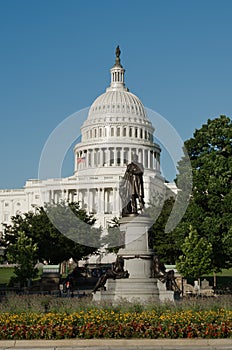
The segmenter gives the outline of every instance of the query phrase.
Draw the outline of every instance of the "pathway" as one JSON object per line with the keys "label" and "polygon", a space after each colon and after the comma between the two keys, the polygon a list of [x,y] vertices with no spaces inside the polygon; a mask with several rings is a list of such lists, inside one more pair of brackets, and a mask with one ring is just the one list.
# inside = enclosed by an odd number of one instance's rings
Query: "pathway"
{"label": "pathway", "polygon": [[15,340],[0,341],[0,349],[3,350],[232,350],[232,339],[155,339],[116,339],[93,339],[87,340],[71,339],[69,340],[21,340],[13,341]]}

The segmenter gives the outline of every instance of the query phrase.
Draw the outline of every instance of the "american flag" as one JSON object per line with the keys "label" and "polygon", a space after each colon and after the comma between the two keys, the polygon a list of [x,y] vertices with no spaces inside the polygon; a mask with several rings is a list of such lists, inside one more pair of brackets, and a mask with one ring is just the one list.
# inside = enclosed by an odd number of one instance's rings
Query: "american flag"
{"label": "american flag", "polygon": [[77,158],[77,163],[79,164],[83,162],[85,162],[86,158],[87,157],[83,156],[79,158]]}

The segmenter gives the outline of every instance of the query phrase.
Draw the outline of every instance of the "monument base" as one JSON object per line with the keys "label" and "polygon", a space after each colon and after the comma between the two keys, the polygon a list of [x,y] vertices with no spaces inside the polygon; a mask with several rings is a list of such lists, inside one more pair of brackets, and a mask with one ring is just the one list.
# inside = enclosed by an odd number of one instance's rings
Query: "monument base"
{"label": "monument base", "polygon": [[153,278],[149,279],[143,278],[133,279],[127,278],[129,279],[123,279],[113,280],[109,279],[106,283],[105,287],[98,291],[93,294],[93,300],[98,302],[103,301],[109,301],[117,304],[124,301],[144,304],[147,303],[157,303],[174,302],[174,292],[166,290],[165,285],[158,280]]}
{"label": "monument base", "polygon": [[148,231],[152,223],[151,219],[144,215],[140,215],[134,216],[123,217],[119,222],[121,231],[125,233],[125,248],[119,249],[118,256],[122,257],[124,261],[124,270],[129,272],[129,278],[112,279],[108,279],[105,285],[105,287],[93,294],[93,301],[99,301],[106,300],[114,302],[118,302],[122,300],[126,300],[129,302],[138,302],[142,303],[149,302],[157,302],[174,301],[174,291],[166,291],[166,286],[156,279],[153,276],[154,251],[149,246],[149,242]]}
{"label": "monument base", "polygon": [[114,302],[118,302],[123,301],[144,303],[147,302],[159,302],[159,292],[157,286],[157,279],[137,278],[129,278],[127,279],[123,279],[113,280],[109,279],[106,284],[105,289],[106,290],[102,289],[96,292],[93,296],[93,300],[98,301],[106,300]]}

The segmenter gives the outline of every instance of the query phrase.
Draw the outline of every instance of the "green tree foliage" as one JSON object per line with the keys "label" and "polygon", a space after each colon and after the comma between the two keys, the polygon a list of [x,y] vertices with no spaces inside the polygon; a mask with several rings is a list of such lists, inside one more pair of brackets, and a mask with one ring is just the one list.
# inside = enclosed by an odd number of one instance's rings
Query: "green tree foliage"
{"label": "green tree foliage", "polygon": [[37,207],[34,212],[30,212],[12,217],[12,225],[5,225],[4,235],[4,239],[1,243],[6,246],[6,252],[17,242],[20,231],[25,233],[28,238],[32,239],[33,244],[37,244],[38,249],[37,254],[38,260],[43,262],[45,260],[52,264],[57,264],[68,259],[72,258],[76,261],[84,257],[97,251],[100,244],[101,229],[93,227],[95,220],[93,216],[87,214],[85,210],[81,209],[78,203],[61,203],[57,204],[48,204],[44,207]]}
{"label": "green tree foliage", "polygon": [[200,277],[204,274],[211,272],[212,266],[211,262],[212,254],[212,245],[204,237],[200,237],[196,229],[191,226],[190,225],[189,234],[185,239],[181,247],[183,254],[181,255],[176,263],[176,266],[179,272],[185,277],[192,277],[196,278],[196,279]]}
{"label": "green tree foliage", "polygon": [[25,233],[19,230],[15,243],[11,244],[7,251],[7,257],[8,261],[17,264],[14,269],[14,272],[17,278],[21,285],[25,285],[26,281],[36,277],[38,271],[35,267],[36,262],[37,258],[37,253],[38,249],[37,244],[33,242],[32,238],[27,237]]}
{"label": "green tree foliage", "polygon": [[149,235],[151,238],[152,242],[150,245],[155,251],[161,261],[170,264],[175,264],[176,259],[179,255],[179,250],[180,244],[178,239],[173,234],[173,232],[166,232],[165,229],[167,222],[174,205],[175,201],[174,197],[170,197],[163,202],[163,200],[159,201],[154,204],[150,206],[147,212],[151,218],[153,218],[154,222],[153,226],[149,229]]}
{"label": "green tree foliage", "polygon": [[[231,205],[232,201],[232,124],[230,118],[222,116],[213,120],[210,120],[198,130],[196,130],[192,138],[186,141],[185,144],[191,162],[193,178],[193,189],[188,208],[181,222],[175,230],[175,235],[184,238],[188,230],[190,224],[197,229],[200,237],[205,237],[212,246],[212,254],[211,267],[214,272],[220,271],[223,268],[228,268],[232,266],[232,209]],[[179,164],[179,173],[178,178],[183,182],[186,175],[185,162],[184,157]]]}
{"label": "green tree foliage", "polygon": [[119,218],[115,217],[108,222],[107,234],[103,237],[102,238],[102,243],[105,247],[106,251],[110,253],[117,253],[120,248],[124,246],[125,242],[125,233],[119,230]]}

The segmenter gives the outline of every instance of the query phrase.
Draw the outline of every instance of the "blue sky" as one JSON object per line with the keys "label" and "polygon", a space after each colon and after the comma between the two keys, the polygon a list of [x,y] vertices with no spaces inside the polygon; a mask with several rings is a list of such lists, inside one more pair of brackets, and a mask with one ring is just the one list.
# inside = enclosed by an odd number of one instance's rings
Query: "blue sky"
{"label": "blue sky", "polygon": [[[119,44],[122,52],[121,60],[126,72],[126,86],[140,98],[145,106],[158,112],[172,124],[183,140],[190,138],[197,129],[210,118],[214,118],[224,113],[231,118],[232,104],[231,92],[232,78],[232,24],[231,20],[232,4],[230,0],[217,1],[213,0],[116,0],[66,0],[0,0],[0,98],[1,140],[0,155],[1,167],[0,188],[22,188],[28,178],[37,178],[39,160],[44,144],[55,127],[71,114],[90,105],[98,95],[104,92],[110,81],[109,70],[114,62],[115,47]],[[71,175],[74,169],[71,152],[65,164],[64,176]],[[165,175],[171,181],[174,176],[173,171],[167,169]]]}

